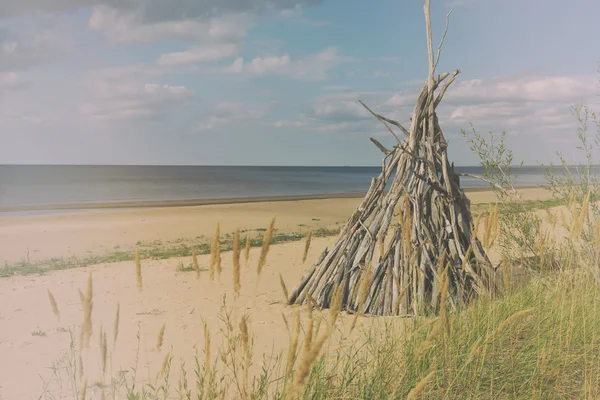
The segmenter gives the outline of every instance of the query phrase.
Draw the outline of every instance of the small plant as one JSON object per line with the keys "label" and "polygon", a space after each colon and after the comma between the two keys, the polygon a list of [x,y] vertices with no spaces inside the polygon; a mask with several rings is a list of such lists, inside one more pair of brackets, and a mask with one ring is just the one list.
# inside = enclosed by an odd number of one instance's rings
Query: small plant
{"label": "small plant", "polygon": [[32,337],[33,336],[36,336],[43,337],[47,336],[45,332],[38,329],[37,329],[31,332]]}

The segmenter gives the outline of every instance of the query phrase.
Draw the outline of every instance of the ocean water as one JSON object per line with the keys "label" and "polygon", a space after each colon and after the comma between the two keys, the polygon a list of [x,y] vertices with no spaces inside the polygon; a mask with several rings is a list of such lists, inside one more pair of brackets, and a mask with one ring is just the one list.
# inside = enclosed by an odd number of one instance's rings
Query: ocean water
{"label": "ocean water", "polygon": [[[363,193],[368,189],[371,178],[379,174],[382,167],[270,167],[208,166],[46,166],[0,165],[0,209],[21,206],[34,207],[38,206],[98,203],[223,199],[281,196],[343,194]],[[521,167],[519,171],[518,186],[533,186],[545,183],[545,170],[541,167]],[[486,183],[462,176],[460,185],[464,188],[487,187]],[[455,167],[458,171],[481,175],[481,167]]]}

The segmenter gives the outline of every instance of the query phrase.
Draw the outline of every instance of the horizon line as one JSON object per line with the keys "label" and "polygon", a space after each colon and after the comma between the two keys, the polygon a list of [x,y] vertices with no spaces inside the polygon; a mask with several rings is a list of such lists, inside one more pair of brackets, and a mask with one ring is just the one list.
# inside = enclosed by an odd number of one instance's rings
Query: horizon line
{"label": "horizon line", "polygon": [[[24,163],[0,163],[0,167],[21,166],[25,167],[29,166],[52,167],[228,167],[249,167],[272,168],[280,167],[281,168],[381,168],[381,164],[377,165],[273,165],[227,164],[79,164],[75,163],[71,164],[37,163],[36,164]],[[511,165],[510,168],[531,167],[549,167],[553,164],[540,164]],[[480,165],[455,165],[455,167],[483,167]],[[573,164],[567,164],[568,167],[576,167],[579,165]],[[590,166],[600,166],[600,164],[593,164]],[[563,165],[558,163],[556,166]]]}

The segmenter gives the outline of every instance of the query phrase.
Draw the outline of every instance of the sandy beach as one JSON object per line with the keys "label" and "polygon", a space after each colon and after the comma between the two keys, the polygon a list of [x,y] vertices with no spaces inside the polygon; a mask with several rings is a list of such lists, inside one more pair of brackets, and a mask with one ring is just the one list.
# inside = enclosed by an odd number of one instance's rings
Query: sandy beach
{"label": "sandy beach", "polygon": [[[108,332],[109,352],[109,376],[116,376],[119,369],[127,369],[135,364],[138,328],[140,333],[139,382],[152,382],[167,353],[172,350],[174,377],[179,374],[180,359],[191,369],[194,364],[193,346],[197,345],[200,359],[204,342],[203,320],[211,330],[213,351],[217,350],[224,338],[221,332],[220,308],[224,301],[237,322],[245,312],[251,315],[250,331],[254,338],[254,368],[260,368],[261,359],[285,350],[289,340],[282,314],[290,320],[299,308],[285,306],[279,280],[280,273],[291,290],[325,248],[335,242],[336,237],[314,238],[306,262],[302,264],[303,242],[292,242],[272,246],[263,274],[257,282],[256,265],[259,249],[252,249],[249,264],[242,269],[240,298],[233,295],[231,253],[223,253],[223,274],[211,282],[207,269],[209,255],[199,256],[199,263],[202,269],[199,280],[194,273],[181,271],[179,267],[191,264],[190,256],[159,260],[143,259],[143,291],[137,289],[134,263],[129,261],[96,265],[36,275],[0,278],[0,399],[20,399],[39,398],[47,389],[60,398],[69,398],[70,388],[66,380],[59,381],[49,367],[62,358],[65,363],[69,360],[69,330],[78,338],[82,314],[79,290],[85,292],[90,271],[93,278],[93,334],[91,347],[82,351],[89,396],[99,398],[102,378],[99,367],[98,337],[101,328]],[[340,227],[360,202],[362,198],[333,198],[174,207],[87,211],[31,216],[0,217],[0,259],[8,265],[28,257],[31,262],[61,257],[82,257],[119,250],[133,250],[137,244],[158,242],[164,246],[176,246],[179,242],[199,237],[210,237],[219,221],[221,234],[233,233],[235,229],[253,230],[266,228],[272,216],[276,216],[276,228],[281,232],[301,232],[311,229]],[[473,205],[495,201],[494,194],[488,191],[468,192]],[[550,196],[544,189],[521,189],[525,200],[547,200]],[[60,311],[60,321],[53,315],[48,298],[48,290],[53,293]],[[343,315],[338,340],[350,340],[344,333],[352,318]],[[113,329],[117,305],[121,306],[117,341],[113,344]],[[164,345],[156,350],[157,334],[165,323]],[[359,324],[381,323],[384,319],[362,318]]]}

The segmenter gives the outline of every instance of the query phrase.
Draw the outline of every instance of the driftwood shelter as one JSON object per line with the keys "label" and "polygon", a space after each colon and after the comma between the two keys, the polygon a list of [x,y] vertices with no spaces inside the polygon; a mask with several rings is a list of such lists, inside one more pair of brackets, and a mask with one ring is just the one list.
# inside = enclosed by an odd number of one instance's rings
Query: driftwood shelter
{"label": "driftwood shelter", "polygon": [[[425,85],[416,101],[409,130],[398,122],[375,113],[361,102],[364,107],[387,128],[397,142],[390,151],[373,138],[371,140],[385,155],[381,174],[372,180],[365,198],[346,223],[335,245],[323,252],[314,266],[302,279],[289,298],[289,304],[303,304],[310,300],[322,308],[329,308],[336,290],[341,290],[341,308],[349,312],[376,315],[405,315],[438,310],[443,286],[447,303],[451,305],[467,301],[476,295],[490,295],[498,290],[495,270],[479,240],[473,235],[474,225],[469,202],[459,184],[459,176],[448,159],[448,146],[436,115],[436,109],[459,72],[436,74],[436,69],[444,39],[448,28],[448,14],[443,38],[434,57],[431,35],[430,0],[426,0],[424,9],[427,35],[429,70]],[[398,130],[403,137],[402,141],[393,130]]]}

